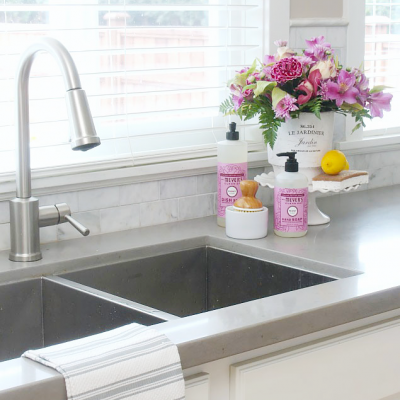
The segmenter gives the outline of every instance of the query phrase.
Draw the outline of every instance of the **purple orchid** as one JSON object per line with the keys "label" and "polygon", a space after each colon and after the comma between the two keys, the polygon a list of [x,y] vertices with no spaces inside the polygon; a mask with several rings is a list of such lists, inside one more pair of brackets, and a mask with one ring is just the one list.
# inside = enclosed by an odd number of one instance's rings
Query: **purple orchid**
{"label": "purple orchid", "polygon": [[290,112],[298,110],[298,108],[295,104],[297,100],[293,97],[288,94],[287,93],[278,103],[274,111],[277,118],[281,118],[290,119]]}
{"label": "purple orchid", "polygon": [[354,87],[356,80],[355,75],[345,70],[341,70],[337,78],[337,83],[332,81],[327,81],[327,86],[326,97],[331,100],[335,100],[338,107],[339,107],[345,102],[349,104],[353,104],[357,102],[357,96],[359,95],[359,91]]}
{"label": "purple orchid", "polygon": [[305,40],[309,48],[304,51],[304,55],[310,57],[314,61],[323,61],[327,59],[329,55],[334,54],[330,44],[324,41],[324,36],[320,36],[310,39],[312,40]]}
{"label": "purple orchid", "polygon": [[373,118],[379,116],[381,119],[383,116],[383,111],[390,111],[391,107],[390,103],[392,99],[393,95],[389,93],[377,92],[372,94],[368,97],[366,106],[370,111]]}

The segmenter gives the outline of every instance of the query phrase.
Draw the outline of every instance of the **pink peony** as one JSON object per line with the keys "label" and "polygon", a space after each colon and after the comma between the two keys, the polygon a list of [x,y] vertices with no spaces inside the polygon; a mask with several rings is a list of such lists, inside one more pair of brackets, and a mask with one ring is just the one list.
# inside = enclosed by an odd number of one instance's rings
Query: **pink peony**
{"label": "pink peony", "polygon": [[294,57],[288,57],[290,58],[285,58],[281,60],[271,67],[271,78],[279,83],[283,83],[297,78],[302,75],[302,64]]}
{"label": "pink peony", "polygon": [[279,101],[274,111],[277,118],[281,118],[290,119],[290,112],[298,110],[298,108],[295,104],[297,99],[293,97],[288,94],[284,96],[284,98]]}
{"label": "pink peony", "polygon": [[391,107],[390,103],[392,99],[393,95],[389,93],[377,92],[372,94],[368,97],[366,107],[371,111],[371,115],[373,118],[379,116],[381,119],[383,116],[383,110],[386,111],[390,111]]}

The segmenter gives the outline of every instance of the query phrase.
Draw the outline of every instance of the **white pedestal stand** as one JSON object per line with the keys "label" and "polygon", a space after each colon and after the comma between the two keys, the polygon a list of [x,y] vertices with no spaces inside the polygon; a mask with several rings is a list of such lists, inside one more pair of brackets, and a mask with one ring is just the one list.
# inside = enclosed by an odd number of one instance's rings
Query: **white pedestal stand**
{"label": "white pedestal stand", "polygon": [[[313,226],[326,224],[330,222],[330,217],[323,213],[318,207],[316,203],[316,192],[326,193],[331,192],[333,193],[346,192],[357,189],[360,185],[356,185],[346,188],[342,190],[329,190],[323,189],[315,190],[310,182],[309,188],[309,192],[308,217],[308,225]],[[255,177],[254,180],[264,187],[266,186],[272,189],[274,188],[275,176],[275,172],[271,172],[267,174],[264,173]]]}

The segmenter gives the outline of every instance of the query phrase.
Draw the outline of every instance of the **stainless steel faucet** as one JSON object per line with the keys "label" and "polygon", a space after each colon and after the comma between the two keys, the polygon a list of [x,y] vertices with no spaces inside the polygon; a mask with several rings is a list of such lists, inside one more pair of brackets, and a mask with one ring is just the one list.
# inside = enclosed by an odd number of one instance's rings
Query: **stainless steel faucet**
{"label": "stainless steel faucet", "polygon": [[72,149],[84,151],[100,145],[100,140],[96,133],[85,92],[81,88],[79,76],[74,61],[65,47],[58,41],[52,38],[43,38],[33,44],[22,54],[17,71],[16,80],[16,119],[17,141],[16,192],[16,198],[10,201],[10,221],[11,249],[9,257],[10,261],[36,261],[41,259],[39,227],[69,222],[86,237],[90,231],[72,218],[70,208],[64,203],[50,206],[40,207],[38,199],[31,196],[30,139],[29,126],[29,101],[28,86],[31,67],[35,57],[39,52],[48,51],[57,61],[62,73],[66,90],[66,96],[70,127]]}

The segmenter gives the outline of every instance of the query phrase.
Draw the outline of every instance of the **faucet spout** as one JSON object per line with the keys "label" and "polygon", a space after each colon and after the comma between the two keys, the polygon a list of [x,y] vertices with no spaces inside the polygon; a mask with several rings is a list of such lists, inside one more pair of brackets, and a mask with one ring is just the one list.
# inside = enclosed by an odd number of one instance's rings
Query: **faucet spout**
{"label": "faucet spout", "polygon": [[82,89],[78,72],[75,64],[69,52],[60,42],[53,38],[42,38],[37,42],[28,47],[21,57],[17,71],[16,80],[16,113],[17,147],[16,190],[18,198],[27,198],[31,197],[30,143],[29,120],[29,89],[28,85],[31,67],[36,56],[41,52],[48,52],[55,58],[61,70],[67,94],[67,102],[69,117],[71,124],[71,132],[73,148],[79,147],[82,137],[85,146],[83,150],[100,145],[100,140],[96,133],[85,93]]}
{"label": "faucet spout", "polygon": [[79,75],[75,64],[69,52],[60,42],[52,38],[43,38],[28,47],[21,56],[16,75],[16,129],[17,133],[16,198],[10,202],[10,220],[11,244],[10,261],[35,261],[41,259],[39,235],[39,221],[40,217],[38,200],[31,196],[30,140],[29,119],[29,78],[32,65],[35,58],[40,52],[48,52],[55,58],[61,70],[66,90],[68,115],[69,114],[71,143],[72,149],[85,151],[101,144],[100,140],[96,133],[85,92],[82,90]]}

